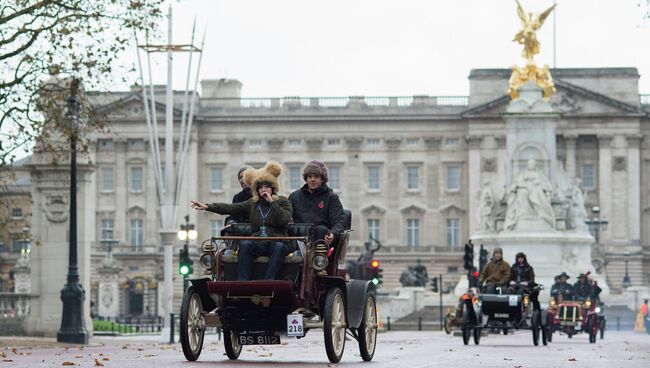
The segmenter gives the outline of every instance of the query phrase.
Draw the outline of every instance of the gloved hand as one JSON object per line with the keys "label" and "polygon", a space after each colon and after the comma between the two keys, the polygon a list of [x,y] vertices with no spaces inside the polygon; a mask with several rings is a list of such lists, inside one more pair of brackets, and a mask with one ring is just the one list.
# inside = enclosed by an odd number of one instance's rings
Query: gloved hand
{"label": "gloved hand", "polygon": [[516,283],[514,281],[510,281],[509,285],[513,285]]}
{"label": "gloved hand", "polygon": [[527,286],[529,284],[525,281],[521,282],[521,285]]}

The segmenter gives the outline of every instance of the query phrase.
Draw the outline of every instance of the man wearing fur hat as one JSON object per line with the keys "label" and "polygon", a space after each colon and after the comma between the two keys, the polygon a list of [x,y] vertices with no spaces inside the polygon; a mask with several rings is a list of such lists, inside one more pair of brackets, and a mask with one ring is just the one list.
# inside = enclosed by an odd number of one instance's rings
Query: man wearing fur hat
{"label": "man wearing fur hat", "polygon": [[[192,208],[213,212],[238,216],[248,215],[252,230],[252,236],[267,237],[288,237],[288,227],[292,214],[292,206],[287,198],[277,194],[280,188],[278,178],[282,172],[280,164],[274,161],[270,161],[261,169],[256,170],[251,168],[246,169],[243,173],[243,179],[252,190],[252,198],[240,203],[233,204],[223,203],[214,203],[209,205],[196,201],[191,201]],[[282,241],[256,241],[244,240],[239,243],[237,272],[239,281],[251,280],[254,259],[260,256],[266,256],[270,258],[264,279],[275,279],[283,263],[284,259],[291,251],[288,244]]]}
{"label": "man wearing fur hat", "polygon": [[[241,191],[233,196],[232,204],[244,202],[252,197],[252,193],[251,189],[244,180],[244,171],[252,167],[248,165],[243,165],[239,168],[237,176],[239,183],[242,189]],[[227,226],[231,223],[249,223],[248,214],[240,216],[236,216],[232,215],[227,217],[224,222]]]}
{"label": "man wearing fur hat", "polygon": [[533,267],[528,264],[526,255],[522,252],[518,252],[515,258],[516,261],[511,268],[509,287],[507,292],[510,294],[521,294],[530,293],[532,288],[535,284],[535,276]]}
{"label": "man wearing fur hat", "polygon": [[493,250],[493,257],[487,264],[481,273],[478,281],[485,286],[485,293],[490,294],[496,294],[497,286],[501,286],[503,288],[507,287],[510,276],[510,265],[503,260],[503,249],[498,247]]}
{"label": "man wearing fur hat", "polygon": [[314,235],[316,240],[324,239],[327,244],[332,244],[337,236],[345,231],[345,216],[343,208],[338,196],[327,186],[328,176],[328,171],[326,166],[322,161],[312,160],[305,167],[303,171],[303,178],[306,183],[303,187],[293,192],[288,198],[291,203],[293,208],[293,220],[297,223],[310,223],[314,224]]}

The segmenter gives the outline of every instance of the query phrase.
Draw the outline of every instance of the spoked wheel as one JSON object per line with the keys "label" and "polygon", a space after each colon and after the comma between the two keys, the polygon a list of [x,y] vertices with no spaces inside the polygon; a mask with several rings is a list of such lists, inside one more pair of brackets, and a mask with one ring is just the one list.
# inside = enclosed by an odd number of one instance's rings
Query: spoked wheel
{"label": "spoked wheel", "polygon": [[[346,321],[344,297],[340,289],[335,287],[329,290],[326,299],[324,309],[324,326],[323,324],[325,346],[327,355],[331,363],[338,363],[341,359],[344,350],[346,329]],[[374,354],[374,346],[373,351]]]}
{"label": "spoked wheel", "polygon": [[374,355],[376,345],[377,329],[377,318],[375,297],[374,293],[368,293],[367,296],[363,319],[358,329],[358,339],[360,352],[361,356],[364,361],[371,361]]}
{"label": "spoked wheel", "polygon": [[552,342],[553,330],[552,326],[551,325],[551,317],[547,314],[546,330],[547,332],[546,338],[547,342]]}
{"label": "spoked wheel", "polygon": [[471,328],[467,326],[463,326],[462,329],[462,336],[464,345],[468,345],[470,340],[471,330],[472,330]]}
{"label": "spoked wheel", "polygon": [[587,327],[587,331],[589,335],[589,342],[591,343],[595,343],[597,339],[597,331],[595,330],[594,321],[594,317],[590,317],[588,318]]}
{"label": "spoked wheel", "polygon": [[540,330],[540,326],[539,311],[535,310],[534,309],[531,315],[531,327],[533,338],[533,344],[536,346],[540,345],[539,344]]}
{"label": "spoked wheel", "polygon": [[201,299],[198,293],[195,290],[193,285],[185,291],[181,308],[180,329],[180,339],[184,355],[188,361],[196,361],[201,354],[205,330],[205,322],[202,313],[203,311]]}
{"label": "spoked wheel", "polygon": [[451,334],[452,330],[452,325],[454,317],[450,314],[447,314],[444,320],[444,330],[446,333],[447,334]]}
{"label": "spoked wheel", "polygon": [[238,359],[241,353],[242,349],[242,345],[239,344],[238,335],[235,331],[223,329],[224,339],[224,347],[227,355],[229,359],[234,360]]}
{"label": "spoked wheel", "polygon": [[600,339],[603,339],[605,330],[606,320],[604,317],[599,317],[599,325],[600,335]]}
{"label": "spoked wheel", "polygon": [[474,328],[473,333],[473,338],[475,345],[479,345],[481,336],[481,330],[478,328]]}

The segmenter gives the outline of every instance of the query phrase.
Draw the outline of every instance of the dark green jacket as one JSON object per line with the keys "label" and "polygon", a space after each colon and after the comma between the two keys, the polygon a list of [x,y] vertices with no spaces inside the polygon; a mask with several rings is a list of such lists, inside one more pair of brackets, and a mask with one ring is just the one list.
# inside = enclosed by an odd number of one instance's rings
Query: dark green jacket
{"label": "dark green jacket", "polygon": [[[291,220],[293,211],[291,204],[287,198],[282,196],[279,196],[270,204],[270,211],[265,221],[267,228],[269,237],[284,237],[288,236],[288,230],[287,226]],[[238,216],[248,216],[252,230],[252,236],[259,236],[260,227],[262,224],[262,217],[258,206],[258,202],[254,202],[252,197],[244,202],[232,204],[224,203],[214,203],[208,205],[207,211],[223,214]],[[269,208],[267,207],[262,209],[265,214]]]}

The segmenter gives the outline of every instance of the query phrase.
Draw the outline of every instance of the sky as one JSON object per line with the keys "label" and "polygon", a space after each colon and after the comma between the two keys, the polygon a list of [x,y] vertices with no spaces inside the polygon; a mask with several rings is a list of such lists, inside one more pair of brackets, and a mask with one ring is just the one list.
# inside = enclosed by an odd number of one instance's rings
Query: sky
{"label": "sky", "polygon": [[[520,28],[514,0],[258,0],[173,0],[173,43],[189,43],[193,20],[196,16],[197,32],[195,44],[199,44],[203,31],[207,30],[200,79],[231,78],[243,82],[242,97],[296,96],[406,96],[423,94],[444,96],[467,95],[469,90],[468,76],[472,68],[510,68],[513,64],[523,65],[521,46],[511,41]],[[646,0],[556,0],[556,64],[558,68],[603,67],[636,67],[640,72],[639,93],[650,93],[650,20],[643,18],[650,8]],[[538,33],[542,52],[536,56],[536,64],[553,66],[553,19],[551,15]],[[185,89],[188,55],[177,54],[175,58],[173,84],[175,89]],[[154,84],[166,84],[166,65],[164,54],[154,57]],[[553,0],[519,0],[525,11],[539,13],[553,4]],[[131,63],[136,60],[134,51],[121,62]]]}

